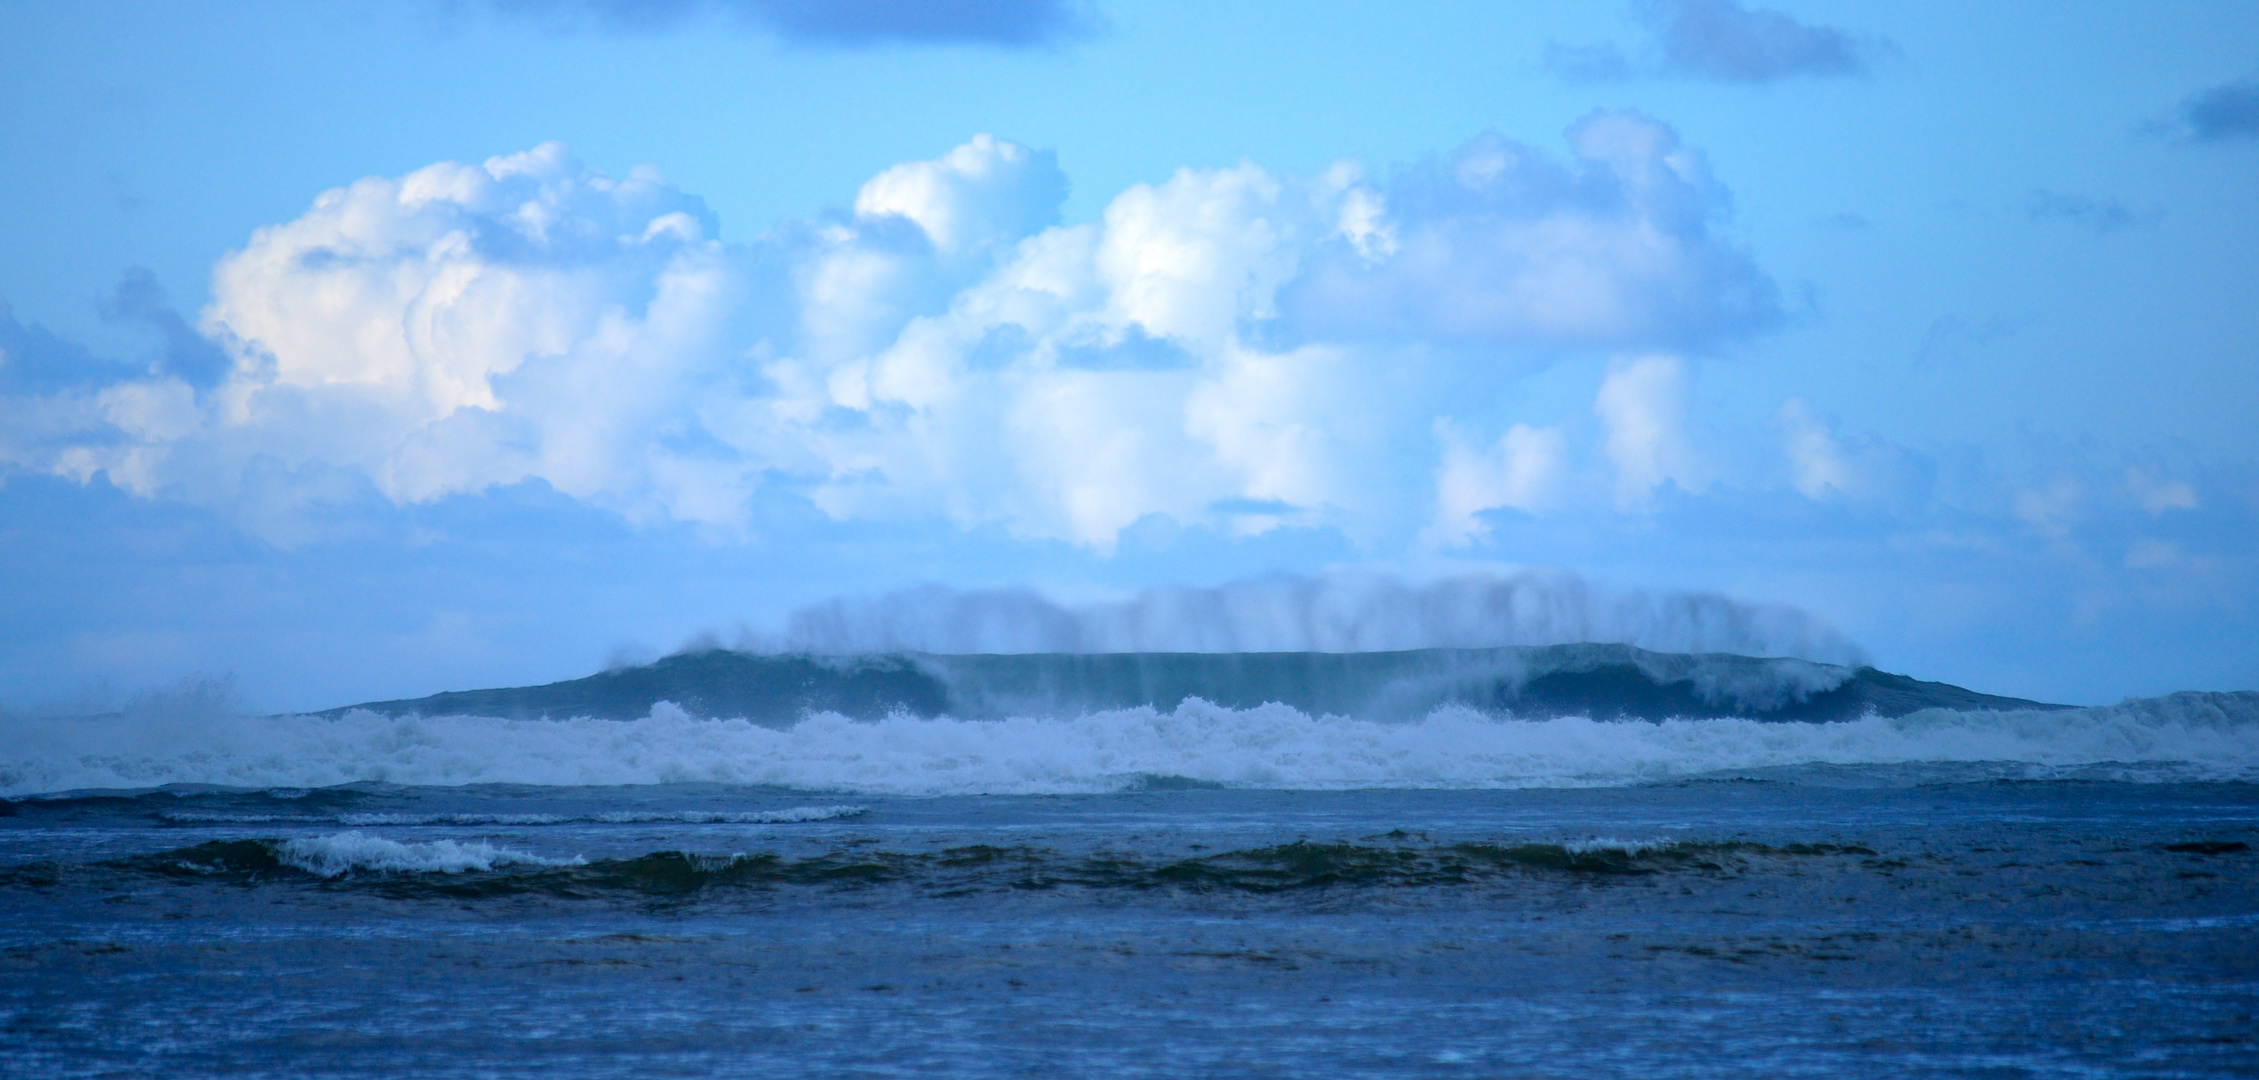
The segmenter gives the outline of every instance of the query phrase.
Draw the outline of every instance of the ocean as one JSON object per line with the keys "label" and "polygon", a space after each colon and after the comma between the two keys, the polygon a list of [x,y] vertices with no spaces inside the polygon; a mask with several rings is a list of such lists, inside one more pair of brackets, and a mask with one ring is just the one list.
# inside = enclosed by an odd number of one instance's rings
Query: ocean
{"label": "ocean", "polygon": [[[705,715],[662,700],[626,719],[346,709],[322,716],[247,716],[176,701],[98,717],[0,719],[0,1073],[9,1076],[1985,1076],[2251,1076],[2259,1066],[2259,694],[2184,694],[2099,708],[1917,709],[1822,720],[1634,715],[1638,708],[1521,710],[1453,698],[1366,716],[1202,697],[1107,708],[1053,694],[1043,708],[803,715],[765,721]],[[1721,714],[1772,708],[1744,687],[1712,693]],[[1835,685],[1798,669],[1807,698]]]}

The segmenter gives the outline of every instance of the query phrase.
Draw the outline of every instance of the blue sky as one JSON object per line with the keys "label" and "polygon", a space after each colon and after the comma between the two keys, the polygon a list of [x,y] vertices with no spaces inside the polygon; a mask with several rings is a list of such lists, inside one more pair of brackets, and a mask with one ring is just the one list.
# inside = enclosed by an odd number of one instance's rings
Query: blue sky
{"label": "blue sky", "polygon": [[768,626],[820,599],[917,585],[1030,586],[1070,602],[1275,573],[1375,572],[1413,580],[1551,567],[1623,590],[1706,590],[1812,612],[1894,671],[2064,701],[2259,685],[2259,304],[2259,12],[2239,3],[2124,6],[1655,2],[1420,5],[692,0],[408,0],[310,5],[0,2],[0,302],[0,708],[78,708],[198,675],[228,676],[251,707],[281,709],[579,675],[624,646],[665,649],[702,630]]}

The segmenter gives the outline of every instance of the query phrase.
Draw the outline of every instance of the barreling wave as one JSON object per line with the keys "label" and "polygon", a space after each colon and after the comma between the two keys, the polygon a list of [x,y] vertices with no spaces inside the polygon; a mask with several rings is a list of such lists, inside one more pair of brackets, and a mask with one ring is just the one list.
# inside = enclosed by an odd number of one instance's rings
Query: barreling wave
{"label": "barreling wave", "polygon": [[591,785],[710,783],[871,795],[1094,793],[1136,788],[1160,777],[1196,784],[1272,789],[1469,788],[1627,785],[1790,766],[1993,763],[2010,775],[2189,781],[2259,781],[2259,693],[2180,694],[2104,707],[2051,710],[1941,710],[1832,722],[1789,722],[1728,718],[1660,720],[1512,719],[1454,706],[1400,724],[1308,713],[1278,704],[1233,709],[1193,698],[1167,710],[1145,707],[1063,716],[974,720],[896,716],[871,722],[822,713],[785,727],[701,718],[666,703],[630,721],[388,716],[362,710],[335,717],[175,717],[148,715],[70,720],[0,719],[0,792],[11,796],[185,784],[254,788],[320,788],[349,783]]}

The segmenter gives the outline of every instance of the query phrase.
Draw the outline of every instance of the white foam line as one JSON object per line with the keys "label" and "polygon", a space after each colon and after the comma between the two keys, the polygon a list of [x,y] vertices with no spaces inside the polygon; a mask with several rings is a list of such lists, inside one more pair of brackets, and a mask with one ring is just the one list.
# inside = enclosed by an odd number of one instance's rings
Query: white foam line
{"label": "white foam line", "polygon": [[2183,695],[2103,708],[2020,712],[1927,711],[1900,718],[1805,724],[1726,719],[1661,721],[1511,720],[1448,707],[1410,724],[1310,716],[1278,704],[1236,711],[1193,699],[1170,712],[1144,708],[1075,716],[976,721],[900,717],[864,723],[825,713],[780,730],[739,720],[699,720],[666,703],[639,721],[384,717],[359,711],[334,720],[313,717],[125,718],[59,721],[0,716],[0,795],[185,784],[310,788],[350,783],[612,785],[700,782],[870,794],[1055,794],[1119,790],[1138,776],[1171,776],[1234,787],[1299,789],[1589,786],[1635,784],[1717,772],[1815,764],[1997,763],[2036,774],[2095,769],[2127,781],[2259,780],[2259,713],[2242,700]]}

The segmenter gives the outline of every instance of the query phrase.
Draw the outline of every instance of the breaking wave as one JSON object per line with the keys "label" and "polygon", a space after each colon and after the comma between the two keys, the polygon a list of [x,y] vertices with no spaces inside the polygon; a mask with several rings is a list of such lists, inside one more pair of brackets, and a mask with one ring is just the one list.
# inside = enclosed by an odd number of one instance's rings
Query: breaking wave
{"label": "breaking wave", "polygon": [[2259,693],[2186,693],[2104,707],[2047,711],[1922,711],[1903,716],[1820,723],[1714,719],[1596,721],[1582,716],[1519,721],[1448,706],[1408,724],[1311,715],[1278,704],[1231,710],[1195,698],[1169,710],[1123,708],[1070,717],[965,720],[900,716],[868,723],[824,713],[783,728],[696,717],[665,703],[633,721],[387,717],[359,710],[340,717],[113,717],[69,720],[0,718],[0,795],[149,788],[170,784],[312,788],[351,783],[595,785],[703,782],[880,795],[1089,793],[1130,789],[1160,778],[1233,787],[1290,789],[1527,787],[1624,785],[1785,766],[2001,763],[2016,775],[2188,781],[2259,781]]}
{"label": "breaking wave", "polygon": [[538,866],[549,867],[582,864],[584,859],[551,859],[482,842],[461,842],[447,839],[425,842],[400,842],[355,832],[347,832],[327,836],[291,839],[275,845],[275,858],[281,863],[321,877],[333,878],[356,872],[441,873],[484,872],[507,866]]}

